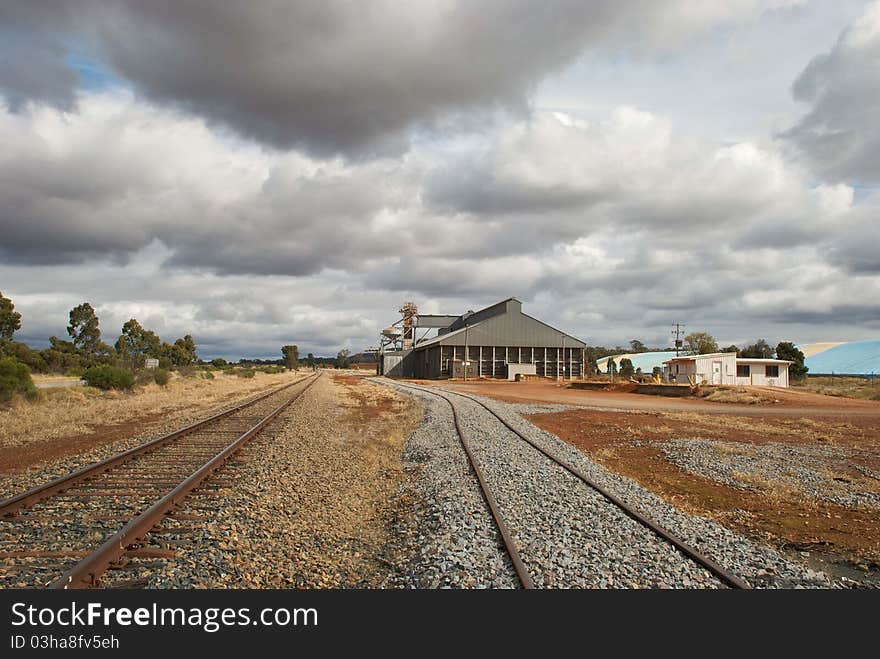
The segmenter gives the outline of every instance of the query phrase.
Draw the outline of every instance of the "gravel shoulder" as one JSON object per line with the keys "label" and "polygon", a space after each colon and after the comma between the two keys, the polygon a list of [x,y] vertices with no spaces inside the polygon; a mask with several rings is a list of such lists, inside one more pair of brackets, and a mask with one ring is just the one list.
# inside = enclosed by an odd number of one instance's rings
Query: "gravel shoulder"
{"label": "gravel shoulder", "polygon": [[235,466],[225,469],[222,478],[232,485],[190,499],[185,512],[208,516],[206,523],[188,527],[176,559],[151,577],[150,588],[345,588],[382,587],[397,575],[395,539],[392,526],[404,506],[397,499],[408,477],[400,457],[405,441],[421,420],[421,407],[410,398],[371,383],[356,375],[326,374],[238,456]]}

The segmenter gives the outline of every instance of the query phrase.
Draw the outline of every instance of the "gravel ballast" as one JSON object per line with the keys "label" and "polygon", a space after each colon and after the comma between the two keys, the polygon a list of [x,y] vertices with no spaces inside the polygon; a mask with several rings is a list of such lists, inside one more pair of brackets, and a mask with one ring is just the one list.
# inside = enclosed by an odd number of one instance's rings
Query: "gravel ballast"
{"label": "gravel ballast", "polygon": [[[722,586],[719,580],[601,497],[598,493],[523,441],[473,401],[444,391],[456,404],[462,424],[513,533],[520,553],[538,587],[632,587],[713,588]],[[611,473],[556,436],[539,429],[518,415],[531,407],[480,399],[518,430],[549,451],[587,474],[591,479],[754,586],[790,588],[834,586],[825,575],[792,562],[770,548],[759,546],[715,522],[682,512],[629,479]],[[406,454],[426,457],[418,486],[435,513],[432,524],[443,532],[428,540],[433,545],[422,553],[426,573],[442,572],[431,558],[462,546],[469,547],[486,537],[485,527],[493,524],[485,505],[480,506],[482,525],[475,520],[470,506],[453,506],[447,501],[466,487],[461,465],[466,458],[454,431],[448,403],[428,393],[415,391],[385,380],[380,381],[426,401],[427,414],[422,427],[411,437]],[[457,557],[461,563],[485,564],[485,551],[471,552],[471,558]],[[455,446],[439,455],[435,444],[448,446],[452,438]],[[471,470],[465,479],[476,487]],[[474,583],[481,583],[478,574],[473,575]],[[444,483],[458,483],[457,490]],[[444,545],[444,533],[450,542]]]}

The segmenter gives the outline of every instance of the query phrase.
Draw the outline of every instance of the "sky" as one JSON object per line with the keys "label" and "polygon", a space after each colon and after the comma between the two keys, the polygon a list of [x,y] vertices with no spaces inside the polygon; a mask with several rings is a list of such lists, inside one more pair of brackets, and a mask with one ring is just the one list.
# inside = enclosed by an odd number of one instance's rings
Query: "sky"
{"label": "sky", "polygon": [[44,347],[50,334],[64,337],[69,309],[86,300],[96,308],[105,340],[112,343],[131,316],[169,340],[192,333],[203,357],[279,357],[282,343],[322,356],[374,346],[404,301],[414,301],[423,313],[460,313],[516,296],[527,312],[594,345],[669,345],[672,322],[713,334],[721,344],[789,340],[801,343],[878,338],[880,320],[880,2],[784,0],[531,0],[431,1],[215,2],[188,0],[72,0],[62,3],[3,0],[0,17],[0,290],[24,316],[16,339]]}

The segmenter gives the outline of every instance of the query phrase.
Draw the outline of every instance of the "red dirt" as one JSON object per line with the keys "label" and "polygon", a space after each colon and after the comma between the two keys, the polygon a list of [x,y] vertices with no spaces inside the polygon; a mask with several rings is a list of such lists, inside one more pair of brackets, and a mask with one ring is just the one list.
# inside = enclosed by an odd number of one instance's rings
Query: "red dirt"
{"label": "red dirt", "polygon": [[10,448],[0,452],[0,477],[10,475],[34,465],[80,454],[105,445],[142,433],[156,421],[155,417],[143,416],[122,423],[94,426],[90,432],[62,437],[55,441],[47,442],[36,442],[18,447]]}
{"label": "red dirt", "polygon": [[[559,413],[530,415],[530,421],[577,447],[610,470],[631,478],[683,510],[714,519],[757,540],[766,542],[783,549],[818,549],[837,560],[880,564],[880,517],[875,510],[857,510],[817,500],[808,500],[783,490],[771,493],[739,489],[692,474],[669,462],[659,448],[646,444],[696,434],[723,441],[761,444],[769,442],[809,444],[817,441],[859,447],[862,457],[859,462],[876,470],[880,464],[880,438],[873,423],[862,418],[849,423],[817,422],[805,427],[801,421],[771,417],[730,419],[736,424],[725,429],[725,418],[689,415],[684,420],[678,414],[614,412],[590,410],[572,410]],[[768,436],[765,424],[774,424],[777,431]],[[760,430],[749,430],[748,424],[761,425]],[[642,440],[642,446],[633,446],[632,440]]]}
{"label": "red dirt", "polygon": [[525,402],[552,403],[608,409],[685,412],[758,416],[863,417],[872,418],[880,425],[880,402],[827,396],[805,392],[755,387],[755,391],[765,395],[772,395],[777,402],[767,404],[747,405],[713,402],[695,398],[665,398],[657,396],[609,391],[570,389],[564,384],[552,382],[501,382],[425,381],[422,383],[493,398],[507,402],[520,403]]}

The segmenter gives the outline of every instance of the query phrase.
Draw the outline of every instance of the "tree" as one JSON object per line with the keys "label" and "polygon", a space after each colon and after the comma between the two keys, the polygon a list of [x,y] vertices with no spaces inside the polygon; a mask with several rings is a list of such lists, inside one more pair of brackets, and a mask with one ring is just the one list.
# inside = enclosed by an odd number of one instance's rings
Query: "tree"
{"label": "tree", "polygon": [[730,353],[737,353],[738,356],[740,352],[740,351],[738,347],[735,345],[731,345],[721,350],[721,352]]}
{"label": "tree", "polygon": [[776,355],[778,359],[786,360],[794,362],[789,368],[789,373],[792,380],[803,380],[806,376],[809,369],[804,365],[805,355],[793,342],[779,342],[776,348]]}
{"label": "tree", "polygon": [[307,358],[307,364],[310,369],[313,370],[315,369],[315,358],[313,354],[314,353],[308,353]]}
{"label": "tree", "polygon": [[299,354],[297,345],[286,345],[281,348],[285,365],[288,370],[298,370],[299,366]]}
{"label": "tree", "polygon": [[72,369],[80,369],[84,366],[82,357],[76,347],[72,342],[62,340],[52,335],[49,340],[51,346],[40,353],[46,364],[49,371],[62,373]]}
{"label": "tree", "polygon": [[15,332],[21,328],[21,314],[14,311],[14,305],[10,299],[3,296],[0,291],[0,354],[3,354],[11,341]]}
{"label": "tree", "polygon": [[227,366],[227,361],[223,358],[216,358],[211,361],[211,365],[216,368],[222,368],[226,366]]}
{"label": "tree", "polygon": [[773,348],[763,339],[760,339],[754,343],[743,348],[739,355],[746,358],[754,358],[765,359],[772,358],[774,354]]}
{"label": "tree", "polygon": [[631,378],[634,374],[634,368],[633,364],[631,360],[627,358],[621,358],[619,372],[622,377]]}
{"label": "tree", "polygon": [[719,351],[718,345],[713,336],[705,332],[695,332],[684,337],[684,342],[687,349],[691,354],[706,354],[715,353]]}
{"label": "tree", "polygon": [[174,345],[178,350],[178,357],[182,363],[172,362],[176,365],[188,365],[192,364],[198,359],[197,352],[197,348],[192,335],[187,334],[182,338],[180,338],[175,341]]}
{"label": "tree", "polygon": [[630,345],[632,353],[639,353],[648,351],[648,348],[640,341],[635,339],[630,341]]}
{"label": "tree", "polygon": [[346,348],[339,351],[337,355],[336,364],[337,369],[347,369],[349,366],[349,360],[350,350]]}
{"label": "tree", "polygon": [[122,332],[115,345],[116,352],[133,367],[142,367],[146,357],[158,358],[162,356],[161,340],[153,331],[144,329],[136,319],[132,318],[123,325]]}
{"label": "tree", "polygon": [[78,352],[87,358],[93,357],[99,350],[101,342],[101,335],[98,318],[92,306],[87,302],[74,307],[69,314],[69,324],[67,328],[67,332]]}
{"label": "tree", "polygon": [[612,375],[617,373],[618,370],[617,365],[614,359],[609,359],[607,363],[607,373]]}

